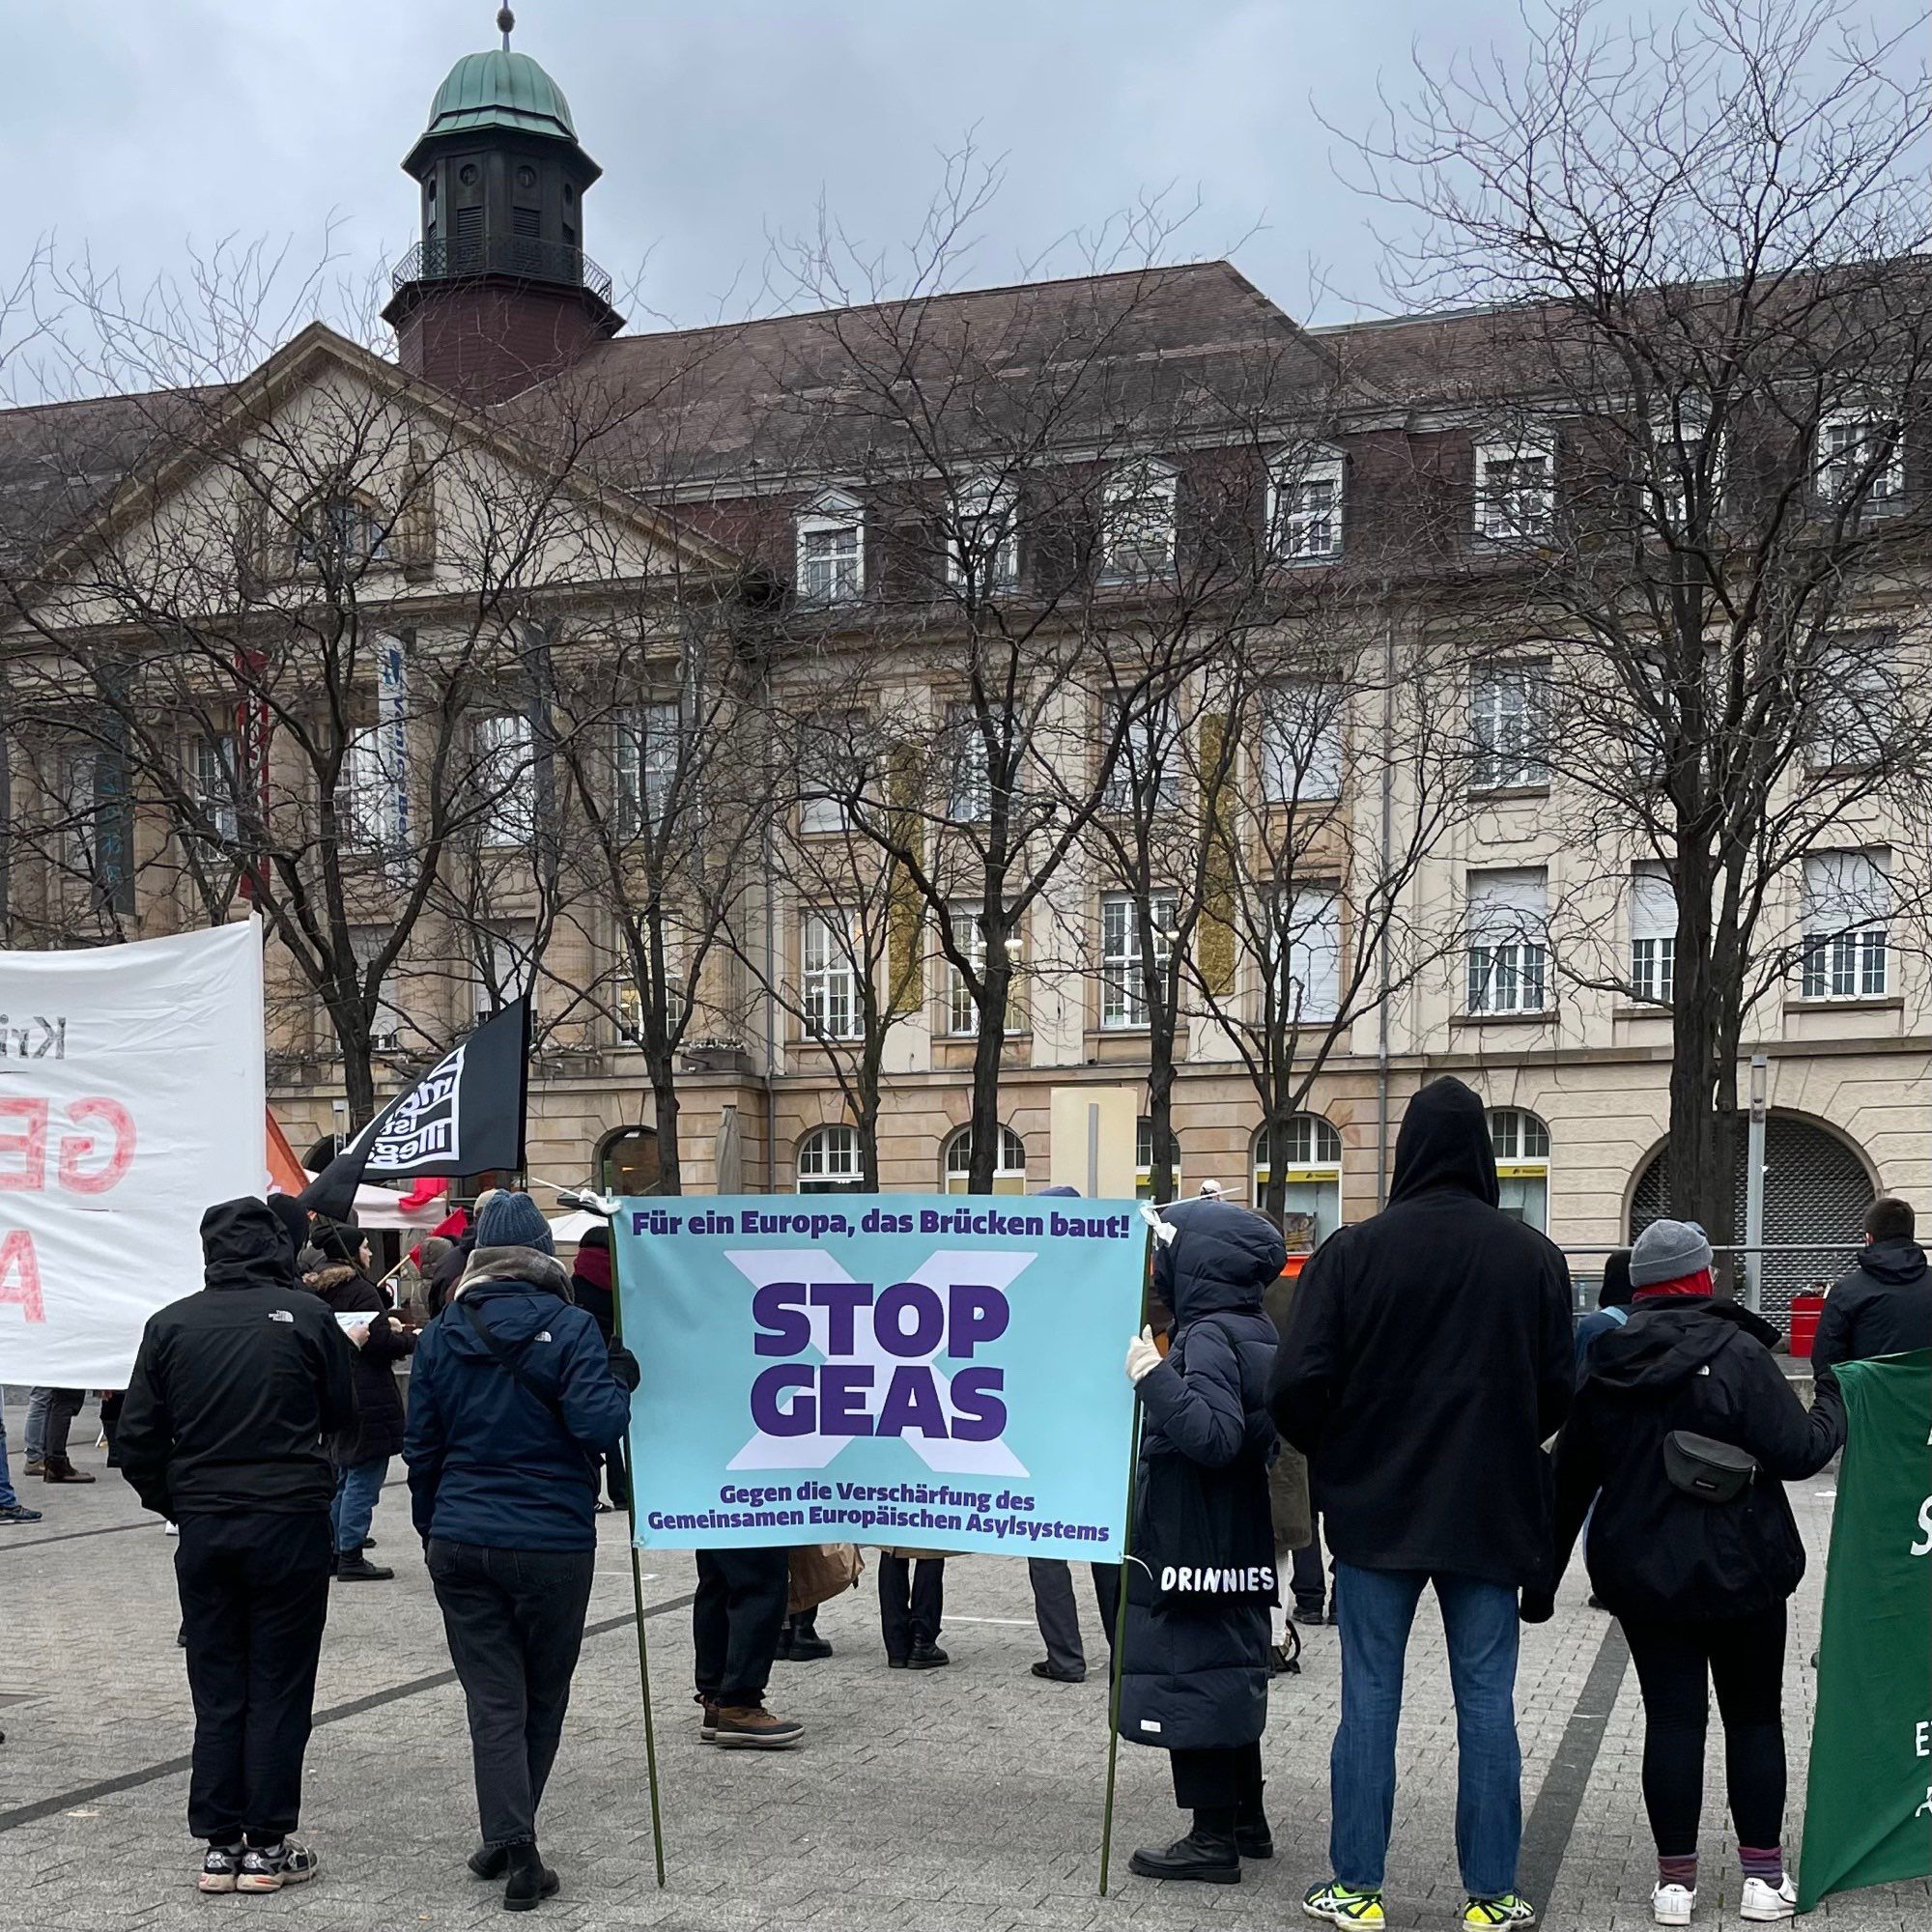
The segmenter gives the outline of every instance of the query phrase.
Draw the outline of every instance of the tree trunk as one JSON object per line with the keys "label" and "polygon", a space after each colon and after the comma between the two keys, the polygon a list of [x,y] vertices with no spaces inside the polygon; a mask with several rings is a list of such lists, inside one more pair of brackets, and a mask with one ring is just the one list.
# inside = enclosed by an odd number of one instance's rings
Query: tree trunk
{"label": "tree trunk", "polygon": [[1255,1206],[1278,1228],[1282,1225],[1285,1212],[1287,1115],[1271,1107],[1265,1116],[1264,1141],[1267,1161],[1268,1179]]}
{"label": "tree trunk", "polygon": [[1176,1082],[1172,1022],[1166,1025],[1156,1024],[1151,1034],[1148,1089],[1151,1143],[1150,1172],[1150,1189],[1152,1202],[1162,1205],[1175,1199],[1175,1178],[1171,1161],[1173,1092]]}
{"label": "tree trunk", "polygon": [[679,1105],[675,1085],[674,1067],[669,1055],[649,1054],[648,1058],[655,1111],[659,1162],[659,1192],[668,1196],[682,1195],[678,1126]]}
{"label": "tree trunk", "polygon": [[996,939],[988,934],[987,964],[981,975],[982,994],[978,1012],[978,1033],[975,1045],[971,1109],[971,1155],[968,1173],[968,1193],[990,1195],[1001,1151],[1000,1085],[1007,1017],[1010,998],[1011,969],[1005,959],[1006,942],[1003,934]]}

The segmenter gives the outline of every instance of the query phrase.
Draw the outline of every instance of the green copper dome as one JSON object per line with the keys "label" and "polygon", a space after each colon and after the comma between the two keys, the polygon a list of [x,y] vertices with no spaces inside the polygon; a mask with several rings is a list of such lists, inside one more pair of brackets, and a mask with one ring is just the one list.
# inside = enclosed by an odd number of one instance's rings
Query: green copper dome
{"label": "green copper dome", "polygon": [[466,55],[456,63],[435,96],[423,138],[486,128],[509,128],[574,141],[577,137],[567,100],[554,79],[529,56],[504,48]]}

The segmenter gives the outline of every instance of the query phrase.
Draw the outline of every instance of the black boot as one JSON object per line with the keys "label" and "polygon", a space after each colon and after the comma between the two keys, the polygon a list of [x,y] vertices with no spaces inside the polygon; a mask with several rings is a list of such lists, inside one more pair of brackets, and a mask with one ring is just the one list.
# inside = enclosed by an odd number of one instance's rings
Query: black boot
{"label": "black boot", "polygon": [[479,1845],[467,1861],[468,1869],[478,1879],[494,1880],[504,1876],[508,1865],[507,1848]]}
{"label": "black boot", "polygon": [[1258,1788],[1252,1795],[1241,1800],[1236,1812],[1235,1840],[1239,1858],[1260,1861],[1273,1859],[1274,1847],[1271,1833],[1264,1808],[1262,1794]]}
{"label": "black boot", "polygon": [[807,1612],[788,1619],[784,1638],[786,1649],[781,1653],[795,1662],[820,1661],[835,1654],[831,1642],[818,1634],[815,1626],[815,1612]]}
{"label": "black boot", "polygon": [[504,1909],[511,1911],[532,1910],[542,1899],[555,1895],[560,1888],[557,1874],[542,1862],[535,1842],[507,1847],[508,1878],[504,1895]]}
{"label": "black boot", "polygon": [[343,1582],[392,1580],[395,1574],[391,1568],[371,1564],[359,1548],[355,1550],[338,1554],[335,1573],[336,1581]]}
{"label": "black boot", "polygon": [[1194,1815],[1194,1828],[1186,1835],[1164,1848],[1141,1848],[1132,1855],[1128,1868],[1137,1875],[1151,1878],[1224,1884],[1239,1883],[1241,1873],[1236,1833],[1225,1812],[1211,1818],[1198,1809]]}

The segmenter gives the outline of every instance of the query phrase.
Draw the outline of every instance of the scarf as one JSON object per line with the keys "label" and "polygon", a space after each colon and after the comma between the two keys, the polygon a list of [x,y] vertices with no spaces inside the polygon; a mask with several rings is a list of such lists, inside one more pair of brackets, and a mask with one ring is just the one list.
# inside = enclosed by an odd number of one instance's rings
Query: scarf
{"label": "scarf", "polygon": [[1664,1282],[1651,1284],[1635,1289],[1634,1298],[1638,1302],[1666,1297],[1711,1297],[1714,1293],[1713,1273],[1708,1267],[1694,1273]]}

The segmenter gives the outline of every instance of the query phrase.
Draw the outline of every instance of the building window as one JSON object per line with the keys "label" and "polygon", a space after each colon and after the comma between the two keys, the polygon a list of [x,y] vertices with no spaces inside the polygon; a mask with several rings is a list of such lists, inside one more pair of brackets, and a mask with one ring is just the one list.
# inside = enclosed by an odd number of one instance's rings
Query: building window
{"label": "building window", "polygon": [[[1706,450],[1712,437],[1709,398],[1695,391],[1687,391],[1656,405],[1651,417],[1652,486],[1666,502],[1679,507],[1686,502],[1707,461]],[[1707,499],[1715,504],[1723,485],[1723,450],[1720,442],[1709,452],[1709,473],[1701,478]]]}
{"label": "building window", "polygon": [[1542,542],[1552,533],[1554,518],[1554,441],[1545,433],[1526,431],[1516,437],[1478,444],[1475,453],[1475,527],[1478,537],[1492,543]]}
{"label": "building window", "polygon": [[358,565],[388,560],[387,530],[371,505],[355,495],[335,495],[313,504],[298,521],[294,535],[294,562],[298,569],[319,569],[327,565]]}
{"label": "building window", "polygon": [[[970,962],[976,974],[983,973],[986,959],[986,944],[981,922],[981,904],[977,901],[955,901],[946,909],[953,947]],[[946,1031],[952,1036],[977,1036],[980,1015],[965,976],[950,958],[946,963]]]}
{"label": "building window", "polygon": [[982,594],[1013,588],[1019,577],[1019,540],[1016,492],[1010,482],[996,477],[971,479],[961,484],[951,500],[945,538],[947,582],[955,588]]}
{"label": "building window", "polygon": [[1548,786],[1548,724],[1551,667],[1546,660],[1482,667],[1472,688],[1473,789],[1481,791]]}
{"label": "building window", "polygon": [[1893,640],[1888,633],[1872,632],[1833,639],[1821,652],[1808,682],[1812,693],[1805,753],[1807,766],[1814,772],[1873,770],[1884,760],[1898,718],[1893,667]]}
{"label": "building window", "polygon": [[1541,1012],[1545,1009],[1547,991],[1547,875],[1544,867],[1468,872],[1466,884],[1467,976],[1465,1010],[1471,1015]]}
{"label": "building window", "polygon": [[851,803],[865,792],[866,765],[858,746],[867,737],[868,725],[864,714],[837,714],[807,718],[800,737],[798,776],[802,796],[799,810],[799,832],[812,836],[845,831]]}
{"label": "building window", "polygon": [[657,701],[619,710],[615,720],[616,805],[619,836],[630,838],[662,828],[677,768],[680,734],[680,707],[675,701]]}
{"label": "building window", "polygon": [[[1153,1195],[1152,1179],[1154,1145],[1153,1121],[1149,1117],[1141,1117],[1136,1122],[1136,1199],[1151,1200]],[[1180,1146],[1178,1135],[1170,1131],[1168,1139],[1169,1190],[1178,1192],[1181,1178]]]}
{"label": "building window", "polygon": [[[1128,894],[1108,894],[1101,900],[1102,981],[1101,1023],[1106,1030],[1143,1029],[1149,1025],[1149,1006],[1144,975],[1139,899]],[[1178,896],[1172,893],[1156,893],[1148,899],[1148,923],[1151,925],[1155,965],[1165,964],[1171,953],[1173,929],[1178,916]]]}
{"label": "building window", "polygon": [[100,754],[91,747],[64,752],[58,762],[59,795],[55,805],[60,816],[60,841],[65,867],[83,876],[93,877],[99,857],[103,817],[103,803],[99,779]]}
{"label": "building window", "polygon": [[[639,1046],[643,1044],[643,996],[639,984],[627,968],[619,968],[613,978],[613,999],[617,1039],[620,1044]],[[669,1036],[675,1038],[683,1025],[687,1004],[682,986],[668,984],[664,990],[665,1025]]]}
{"label": "building window", "polygon": [[492,846],[527,846],[535,833],[535,781],[531,720],[523,714],[500,714],[478,719],[473,725],[474,779],[478,794],[477,831],[480,843]]}
{"label": "building window", "polygon": [[[1304,1114],[1292,1117],[1283,1129],[1285,1158],[1283,1180],[1284,1231],[1292,1252],[1309,1252],[1340,1224],[1340,1184],[1343,1146],[1339,1131],[1321,1116]],[[1256,1133],[1252,1151],[1253,1199],[1260,1204],[1272,1179],[1265,1129]]]}
{"label": "building window", "polygon": [[825,605],[855,601],[863,595],[865,582],[864,512],[857,498],[838,491],[824,492],[797,520],[797,581],[799,597],[809,603]]}
{"label": "building window", "polygon": [[1286,453],[1270,469],[1268,488],[1268,526],[1272,553],[1280,559],[1294,561],[1329,558],[1341,553],[1345,464],[1341,453],[1321,445]]}
{"label": "building window", "polygon": [[[374,1051],[386,1053],[399,1051],[407,1022],[402,1009],[388,996],[389,978],[386,973],[376,988],[376,1009],[371,1023],[371,1046]],[[357,981],[357,993],[359,998],[369,970],[392,939],[392,929],[374,926],[355,926],[349,932],[352,959]]]}
{"label": "building window", "polygon": [[[1026,1151],[1023,1139],[1004,1124],[1000,1130],[1000,1153],[994,1175],[992,1190],[995,1194],[1023,1194],[1026,1186]],[[945,1191],[950,1194],[966,1193],[973,1148],[972,1130],[969,1125],[955,1133],[946,1146],[944,1161]]]}
{"label": "building window", "polygon": [[405,775],[384,753],[384,732],[377,725],[354,730],[345,745],[334,795],[338,840],[343,847],[366,851],[387,850],[397,842],[403,822]]}
{"label": "building window", "polygon": [[1291,1025],[1332,1021],[1339,1013],[1341,983],[1341,917],[1339,893],[1335,889],[1295,883],[1283,888],[1279,914],[1283,938],[1283,1008]]}
{"label": "building window", "polygon": [[1126,698],[1111,696],[1106,700],[1106,724],[1103,745],[1117,748],[1102,794],[1101,809],[1112,815],[1129,815],[1139,808],[1163,812],[1175,811],[1179,804],[1179,741],[1175,709],[1171,699],[1135,704]]}
{"label": "building window", "polygon": [[798,1144],[796,1159],[796,1191],[802,1195],[856,1191],[865,1187],[858,1131],[849,1125],[821,1126],[806,1134]]}
{"label": "building window", "polygon": [[532,923],[518,920],[493,929],[478,927],[472,936],[473,1017],[478,1025],[532,989],[536,931]]}
{"label": "building window", "polygon": [[1103,491],[1101,548],[1102,574],[1111,580],[1138,581],[1160,576],[1173,569],[1178,478],[1170,465],[1150,459],[1123,464],[1108,474]]}
{"label": "building window", "polygon": [[1822,416],[1818,431],[1817,492],[1822,504],[1834,509],[1859,508],[1873,511],[1896,509],[1904,495],[1904,448],[1899,423],[1882,412],[1861,409],[1842,409]]}
{"label": "building window", "polygon": [[1830,1000],[1884,997],[1889,991],[1889,924],[1891,908],[1889,848],[1815,853],[1804,858],[1803,895],[1804,945],[1801,975],[1801,994],[1805,999]]}
{"label": "building window", "polygon": [[807,911],[801,918],[801,1009],[808,1037],[839,1040],[857,1037],[861,1029],[858,974],[852,954],[849,924],[843,912]]}
{"label": "building window", "polygon": [[197,816],[196,835],[232,847],[238,837],[240,788],[237,740],[230,733],[212,737],[196,737],[190,744],[188,776],[192,805]]}
{"label": "building window", "polygon": [[1319,679],[1293,679],[1266,687],[1262,694],[1260,760],[1263,796],[1271,805],[1335,800],[1341,796],[1345,748],[1344,696],[1340,684]]}
{"label": "building window", "polygon": [[1634,997],[1638,1001],[1666,1007],[1672,1002],[1674,981],[1674,953],[1677,921],[1674,888],[1668,867],[1661,862],[1641,862],[1634,867],[1631,884],[1631,981]]}
{"label": "building window", "polygon": [[1012,725],[1009,715],[998,707],[990,709],[983,723],[977,707],[969,702],[948,705],[940,752],[946,762],[949,816],[954,824],[985,823],[992,815],[992,753],[995,744],[1005,751],[1010,744]]}
{"label": "building window", "polygon": [[1547,1232],[1550,1142],[1548,1127],[1537,1116],[1522,1109],[1492,1109],[1489,1118],[1493,1151],[1497,1168],[1501,1210],[1538,1230]]}

